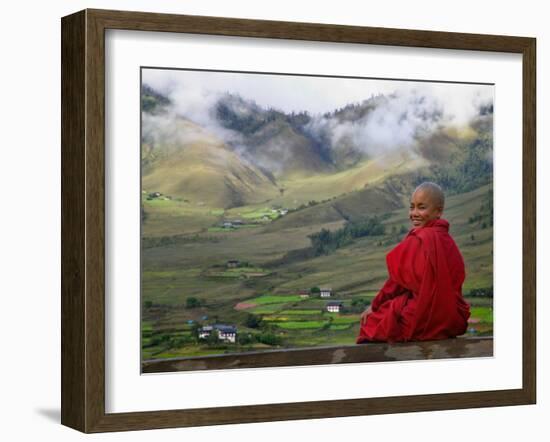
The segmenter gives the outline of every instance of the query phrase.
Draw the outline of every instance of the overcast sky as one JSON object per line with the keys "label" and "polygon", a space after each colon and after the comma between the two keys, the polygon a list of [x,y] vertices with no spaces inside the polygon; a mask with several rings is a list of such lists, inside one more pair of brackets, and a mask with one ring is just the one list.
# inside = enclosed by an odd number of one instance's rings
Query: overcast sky
{"label": "overcast sky", "polygon": [[247,73],[236,73],[153,69],[142,69],[143,82],[171,97],[177,107],[186,109],[209,104],[221,93],[230,92],[254,101],[262,107],[272,107],[287,112],[307,111],[313,114],[325,113],[352,103],[358,103],[375,95],[395,92],[408,94],[412,92],[427,96],[438,101],[449,115],[454,115],[459,122],[469,117],[479,103],[493,102],[493,86],[370,79],[357,79]]}

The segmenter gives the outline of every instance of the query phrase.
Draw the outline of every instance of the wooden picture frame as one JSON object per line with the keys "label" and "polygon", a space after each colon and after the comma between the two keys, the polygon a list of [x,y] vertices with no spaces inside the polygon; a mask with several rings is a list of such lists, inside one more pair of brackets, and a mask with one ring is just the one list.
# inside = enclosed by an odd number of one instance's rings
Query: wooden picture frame
{"label": "wooden picture frame", "polygon": [[[536,112],[536,41],[532,38],[318,24],[99,10],[85,10],[62,18],[62,326],[62,424],[86,432],[98,432],[299,419],[529,404],[536,402]],[[182,33],[408,47],[484,51],[522,54],[523,96],[523,202],[522,387],[517,389],[301,402],[120,413],[106,413],[105,350],[105,33],[109,29]],[[326,351],[317,350],[301,356],[302,363],[325,363]],[[341,362],[360,362],[365,355],[351,351],[349,359]],[[280,359],[276,364],[267,358],[264,366],[289,365]],[[149,371],[171,371],[161,366]],[[257,360],[254,366],[263,366]]]}

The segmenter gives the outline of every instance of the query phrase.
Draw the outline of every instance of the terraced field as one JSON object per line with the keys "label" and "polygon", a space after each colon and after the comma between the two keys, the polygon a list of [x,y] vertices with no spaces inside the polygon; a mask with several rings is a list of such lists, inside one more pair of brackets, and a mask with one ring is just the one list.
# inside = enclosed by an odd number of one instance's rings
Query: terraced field
{"label": "terraced field", "polygon": [[[249,228],[240,227],[229,230],[211,231],[225,218],[238,218],[252,222],[270,216],[265,205],[243,207],[229,211],[217,208],[191,207],[184,201],[165,200],[158,202],[144,201],[153,209],[145,225],[153,235],[142,252],[142,359],[181,357],[281,348],[290,348],[354,343],[359,329],[359,314],[376,294],[386,278],[385,255],[402,237],[403,226],[408,226],[406,209],[388,211],[384,218],[385,234],[358,238],[326,255],[311,256],[304,252],[311,244],[308,236],[323,229],[336,230],[346,224],[344,218],[334,219],[334,214],[321,203],[293,214],[271,216],[265,225]],[[491,192],[491,186],[484,186],[474,191],[448,198],[445,216],[451,223],[451,231],[465,258],[467,270],[464,292],[492,288],[492,226],[470,221]],[[492,297],[468,297],[473,306],[468,335],[492,335]],[[225,324],[237,327],[237,341],[233,343],[199,340],[197,329],[208,324]],[[340,300],[345,308],[341,313],[329,313],[326,309],[327,301]],[[330,287],[334,293],[330,299],[320,298],[317,290],[321,287]],[[154,230],[162,220],[168,220],[163,226],[171,232],[164,238],[164,230]],[[299,215],[299,221],[285,221],[286,217]],[[237,267],[229,267],[229,260],[239,261]],[[189,304],[190,297],[197,301]],[[187,224],[187,217],[194,219]]]}

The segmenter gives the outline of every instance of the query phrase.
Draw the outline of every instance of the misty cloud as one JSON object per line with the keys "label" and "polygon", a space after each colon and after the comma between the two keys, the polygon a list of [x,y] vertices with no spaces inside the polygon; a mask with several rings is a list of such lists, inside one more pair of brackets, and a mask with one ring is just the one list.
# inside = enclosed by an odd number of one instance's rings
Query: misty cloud
{"label": "misty cloud", "polygon": [[[479,113],[480,106],[493,103],[493,86],[395,81],[261,75],[148,69],[143,71],[143,82],[170,98],[173,106],[161,115],[143,114],[143,137],[153,139],[155,144],[172,143],[185,144],[205,135],[201,131],[191,130],[182,131],[176,121],[182,116],[232,146],[237,153],[250,160],[250,147],[242,133],[223,127],[214,111],[222,98],[232,94],[243,99],[223,101],[233,113],[243,118],[264,112],[270,108],[281,109],[285,113],[306,111],[312,119],[302,129],[318,144],[330,149],[353,146],[358,151],[374,157],[388,151],[413,148],[416,139],[446,125],[464,126]],[[252,159],[259,165],[275,172],[292,158],[283,140],[274,138],[263,147],[270,155],[258,155]],[[359,118],[338,118],[332,111],[346,107],[350,102],[360,106],[370,102],[372,109]],[[338,93],[340,87],[346,101],[344,103]],[[285,109],[278,106],[281,102],[288,103]]]}

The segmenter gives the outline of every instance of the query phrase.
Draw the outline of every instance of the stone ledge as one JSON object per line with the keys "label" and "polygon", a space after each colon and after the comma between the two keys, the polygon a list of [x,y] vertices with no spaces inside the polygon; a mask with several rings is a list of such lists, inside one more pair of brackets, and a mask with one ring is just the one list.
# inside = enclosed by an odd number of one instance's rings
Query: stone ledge
{"label": "stone ledge", "polygon": [[321,365],[343,363],[378,362],[401,361],[435,359],[486,357],[493,356],[493,337],[463,338],[434,341],[423,341],[391,344],[385,343],[373,343],[354,345],[275,350],[182,358],[150,360],[142,362],[142,373],[158,373],[184,371],[269,367],[286,366]]}

